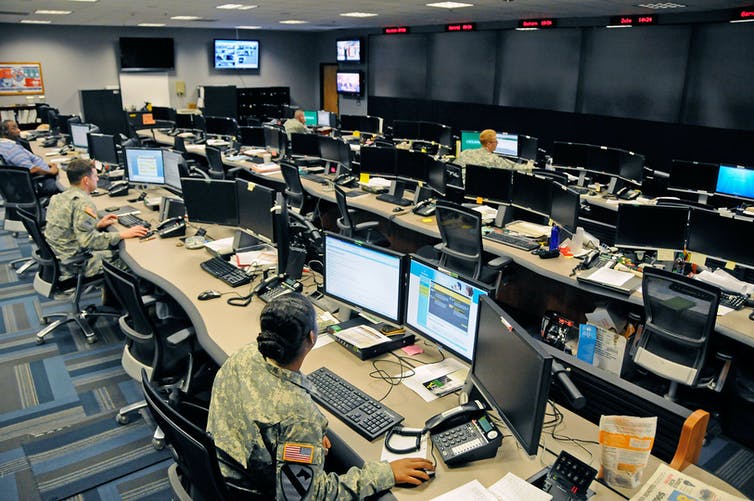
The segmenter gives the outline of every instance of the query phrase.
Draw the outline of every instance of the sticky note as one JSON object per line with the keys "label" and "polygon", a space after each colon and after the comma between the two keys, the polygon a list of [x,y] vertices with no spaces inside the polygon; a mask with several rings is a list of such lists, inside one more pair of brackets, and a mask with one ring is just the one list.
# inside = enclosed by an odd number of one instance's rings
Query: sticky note
{"label": "sticky note", "polygon": [[736,264],[735,262],[731,261],[727,261],[725,264],[725,269],[732,270],[735,268]]}
{"label": "sticky note", "polygon": [[402,351],[411,356],[423,353],[423,349],[418,345],[414,344],[415,345],[411,345],[401,348]]}
{"label": "sticky note", "polygon": [[369,174],[361,173],[359,179],[360,182],[363,183],[368,183],[370,178]]}
{"label": "sticky note", "polygon": [[660,261],[673,261],[675,256],[674,251],[667,249],[658,249],[657,256],[657,260]]}
{"label": "sticky note", "polygon": [[707,257],[705,254],[697,253],[690,253],[690,262],[697,265],[704,266],[706,261]]}

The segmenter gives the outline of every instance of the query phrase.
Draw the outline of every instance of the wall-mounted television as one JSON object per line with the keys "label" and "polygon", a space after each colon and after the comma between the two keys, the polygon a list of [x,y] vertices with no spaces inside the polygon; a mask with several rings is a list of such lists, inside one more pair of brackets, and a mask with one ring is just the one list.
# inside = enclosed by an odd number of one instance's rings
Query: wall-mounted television
{"label": "wall-mounted television", "polygon": [[164,71],[174,69],[174,42],[172,38],[146,38],[122,37],[119,39],[120,61],[120,68],[122,72],[143,71]]}
{"label": "wall-mounted television", "polygon": [[363,89],[363,75],[361,71],[338,71],[336,74],[336,86],[338,94],[354,96],[361,96]]}
{"label": "wall-mounted television", "polygon": [[234,40],[214,39],[214,47],[213,60],[215,69],[259,69],[259,40]]}
{"label": "wall-mounted television", "polygon": [[361,39],[355,38],[351,38],[349,39],[342,39],[336,40],[336,60],[339,62],[348,62],[359,63],[363,62],[361,54]]}

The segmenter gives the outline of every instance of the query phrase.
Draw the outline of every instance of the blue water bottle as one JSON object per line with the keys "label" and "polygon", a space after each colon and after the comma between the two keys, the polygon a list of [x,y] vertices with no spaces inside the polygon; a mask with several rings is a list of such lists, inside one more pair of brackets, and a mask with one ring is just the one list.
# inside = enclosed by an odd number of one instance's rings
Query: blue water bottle
{"label": "blue water bottle", "polygon": [[549,250],[555,250],[559,248],[559,228],[557,225],[553,225],[551,229],[551,233],[549,243]]}

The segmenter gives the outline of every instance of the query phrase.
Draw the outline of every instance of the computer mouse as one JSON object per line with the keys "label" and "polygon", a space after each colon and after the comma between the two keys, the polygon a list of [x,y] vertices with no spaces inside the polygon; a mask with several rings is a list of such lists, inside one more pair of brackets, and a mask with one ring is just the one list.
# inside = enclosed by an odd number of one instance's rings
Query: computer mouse
{"label": "computer mouse", "polygon": [[206,290],[202,292],[197,296],[198,301],[199,300],[203,301],[217,298],[221,297],[222,294],[218,291],[214,290]]}
{"label": "computer mouse", "polygon": [[401,207],[397,207],[393,209],[393,212],[402,212],[403,210],[403,208]]}

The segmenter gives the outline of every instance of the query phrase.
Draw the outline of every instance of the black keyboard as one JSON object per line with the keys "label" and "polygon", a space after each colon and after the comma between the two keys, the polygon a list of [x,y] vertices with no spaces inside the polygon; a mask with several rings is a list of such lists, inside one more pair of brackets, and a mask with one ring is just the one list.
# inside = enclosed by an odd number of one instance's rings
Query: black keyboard
{"label": "black keyboard", "polygon": [[124,215],[118,216],[118,222],[123,226],[128,227],[139,226],[143,226],[146,228],[150,228],[152,224],[145,220],[144,220],[133,214],[126,214]]}
{"label": "black keyboard", "polygon": [[307,376],[314,387],[312,395],[313,399],[366,439],[371,441],[385,433],[394,426],[401,422],[404,418],[346,381],[325,367],[321,367]]}
{"label": "black keyboard", "polygon": [[740,310],[744,308],[746,300],[746,296],[738,294],[721,291],[720,299],[719,304],[735,310]]}
{"label": "black keyboard", "polygon": [[384,201],[395,205],[402,206],[407,206],[411,205],[411,201],[407,199],[395,196],[388,193],[384,193],[375,197],[379,200]]}
{"label": "black keyboard", "polygon": [[492,231],[483,236],[484,238],[520,249],[530,251],[539,248],[539,244],[536,242],[528,238]]}
{"label": "black keyboard", "polygon": [[201,263],[201,268],[205,271],[232,287],[237,287],[249,283],[252,278],[239,268],[237,268],[221,257],[215,257]]}

